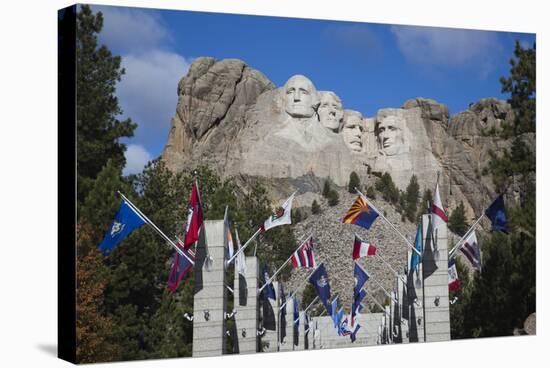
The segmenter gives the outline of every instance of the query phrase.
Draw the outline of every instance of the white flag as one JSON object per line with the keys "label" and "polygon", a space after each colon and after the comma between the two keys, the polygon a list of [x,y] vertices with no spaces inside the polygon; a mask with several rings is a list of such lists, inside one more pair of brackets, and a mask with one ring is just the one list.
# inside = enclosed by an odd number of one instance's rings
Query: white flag
{"label": "white flag", "polygon": [[[238,254],[236,258],[235,265],[237,272],[244,277],[246,276],[246,271],[247,269],[245,256],[243,251]],[[236,238],[238,250],[241,248],[241,245],[237,229],[235,229],[236,234]]]}
{"label": "white flag", "polygon": [[262,227],[262,231],[264,232],[274,227],[287,224],[291,224],[291,216],[292,204],[295,193],[293,193],[284,203],[281,207],[277,208],[273,214],[265,221]]}
{"label": "white flag", "polygon": [[433,202],[432,207],[432,214],[436,216],[433,217],[433,225],[435,230],[440,226],[444,224],[446,225],[448,221],[448,218],[444,211],[442,202],[440,197],[439,188],[438,182],[436,185]]}

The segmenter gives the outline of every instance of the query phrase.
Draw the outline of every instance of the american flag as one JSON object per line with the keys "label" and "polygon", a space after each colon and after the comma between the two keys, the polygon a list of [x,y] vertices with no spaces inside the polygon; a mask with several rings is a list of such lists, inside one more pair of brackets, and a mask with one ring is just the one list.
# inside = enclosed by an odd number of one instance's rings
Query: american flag
{"label": "american flag", "polygon": [[291,257],[291,261],[294,268],[302,267],[307,268],[315,268],[316,266],[314,254],[313,249],[314,245],[313,244],[313,239],[310,235],[302,244],[293,254]]}

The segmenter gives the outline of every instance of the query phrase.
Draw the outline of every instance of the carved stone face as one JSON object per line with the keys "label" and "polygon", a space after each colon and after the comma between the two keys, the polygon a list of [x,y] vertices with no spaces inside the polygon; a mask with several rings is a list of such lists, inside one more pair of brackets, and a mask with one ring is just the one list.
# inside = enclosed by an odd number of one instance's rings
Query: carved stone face
{"label": "carved stone face", "polygon": [[332,130],[337,132],[340,126],[344,113],[340,99],[332,92],[320,92],[320,104],[318,110],[319,119],[322,125],[328,129]]}
{"label": "carved stone face", "polygon": [[365,129],[362,117],[358,112],[357,114],[353,113],[354,114],[347,114],[344,118],[344,124],[342,130],[343,138],[349,149],[355,152],[359,152],[363,149],[362,136]]}
{"label": "carved stone face", "polygon": [[396,116],[387,116],[381,120],[377,127],[378,140],[381,150],[388,156],[398,155],[398,154],[402,153],[405,147],[404,136],[405,120]]}
{"label": "carved stone face", "polygon": [[297,118],[305,118],[313,116],[315,110],[314,110],[318,102],[317,92],[312,82],[304,76],[300,75],[297,75],[290,78],[286,83],[283,89],[284,94],[285,110],[290,116]]}

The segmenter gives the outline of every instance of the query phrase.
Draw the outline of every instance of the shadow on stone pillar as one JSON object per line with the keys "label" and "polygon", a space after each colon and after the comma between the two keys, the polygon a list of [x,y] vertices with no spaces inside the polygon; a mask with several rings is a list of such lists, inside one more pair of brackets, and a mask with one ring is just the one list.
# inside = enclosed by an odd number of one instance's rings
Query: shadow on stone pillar
{"label": "shadow on stone pillar", "polygon": [[225,260],[225,251],[227,243],[227,232],[223,220],[216,221],[208,220],[204,222],[204,226],[197,244],[196,261],[194,268],[195,278],[194,303],[193,338],[192,357],[223,355],[225,351],[226,340],[227,336],[225,315],[226,305]]}

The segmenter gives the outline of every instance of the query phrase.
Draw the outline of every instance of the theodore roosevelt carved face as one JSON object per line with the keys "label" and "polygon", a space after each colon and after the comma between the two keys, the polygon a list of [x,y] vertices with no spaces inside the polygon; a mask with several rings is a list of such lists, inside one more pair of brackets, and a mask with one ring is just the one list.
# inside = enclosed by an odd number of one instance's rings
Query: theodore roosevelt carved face
{"label": "theodore roosevelt carved face", "polygon": [[314,116],[315,110],[319,103],[316,89],[312,82],[306,77],[302,75],[295,75],[289,79],[283,87],[285,110],[291,117],[298,118],[308,118]]}
{"label": "theodore roosevelt carved face", "polygon": [[351,110],[346,110],[344,114],[343,120],[344,120],[342,128],[343,139],[350,150],[354,152],[361,152],[363,148],[363,134],[365,130],[364,122],[361,113]]}

